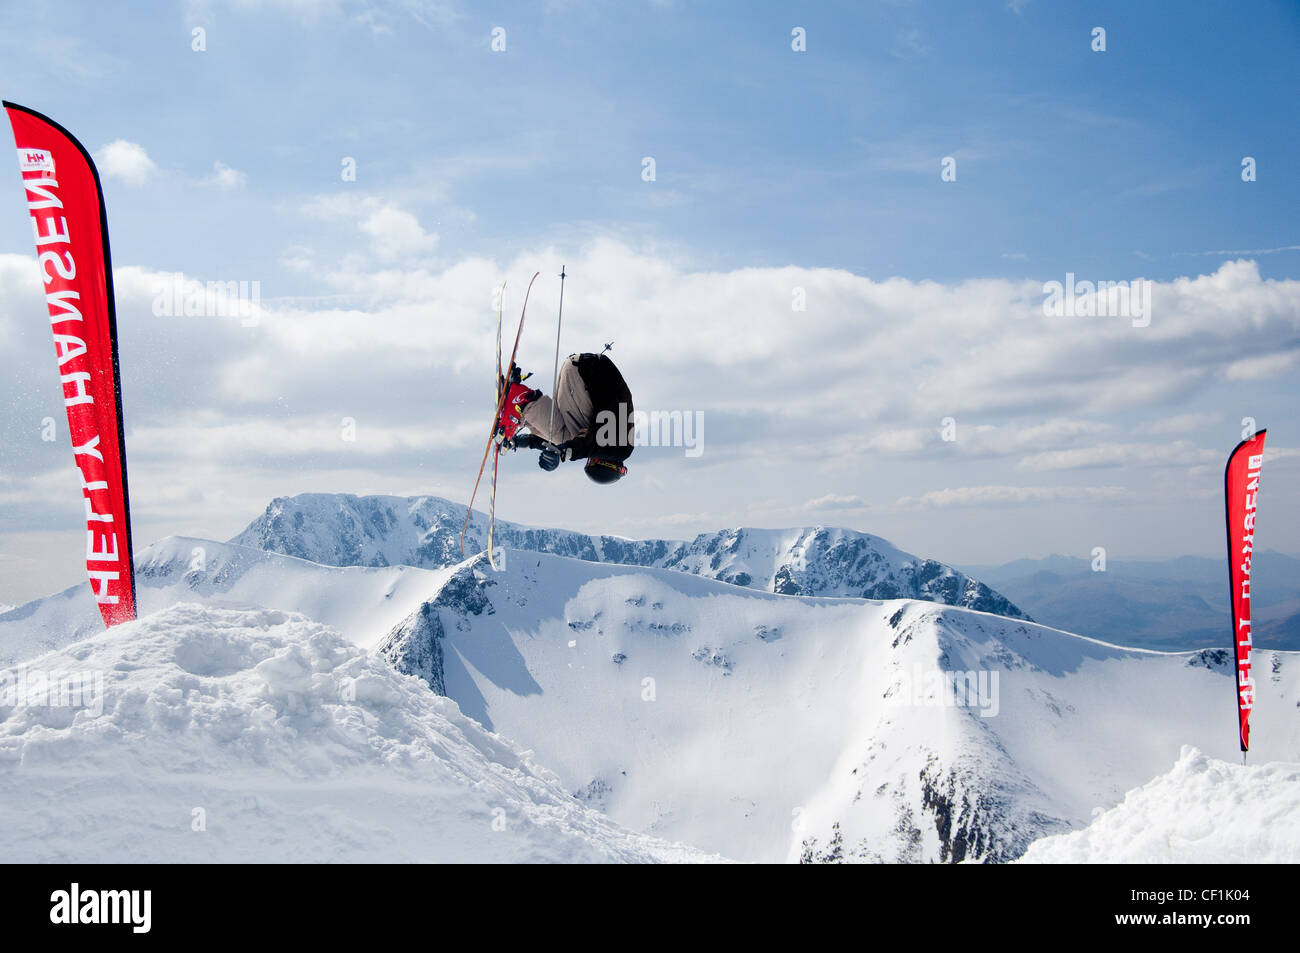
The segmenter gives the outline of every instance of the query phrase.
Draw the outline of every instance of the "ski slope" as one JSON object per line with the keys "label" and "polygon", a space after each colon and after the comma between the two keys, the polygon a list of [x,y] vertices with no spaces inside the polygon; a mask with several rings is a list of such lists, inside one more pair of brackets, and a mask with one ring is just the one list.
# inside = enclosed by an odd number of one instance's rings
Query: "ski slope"
{"label": "ski slope", "polygon": [[[30,661],[23,696],[0,694],[0,848],[7,862],[677,862],[711,860],[696,851],[626,831],[573,800],[531,756],[463,715],[454,704],[306,617],[273,610],[232,610],[182,603]],[[78,687],[51,706],[37,672]]]}

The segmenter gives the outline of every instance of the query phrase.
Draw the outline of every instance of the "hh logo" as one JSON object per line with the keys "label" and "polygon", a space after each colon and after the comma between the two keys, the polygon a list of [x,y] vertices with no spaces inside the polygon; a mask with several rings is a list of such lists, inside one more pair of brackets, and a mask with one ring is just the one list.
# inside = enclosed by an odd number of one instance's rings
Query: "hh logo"
{"label": "hh logo", "polygon": [[55,173],[55,166],[52,154],[46,150],[19,148],[17,152],[21,172],[30,172],[34,171],[51,173]]}

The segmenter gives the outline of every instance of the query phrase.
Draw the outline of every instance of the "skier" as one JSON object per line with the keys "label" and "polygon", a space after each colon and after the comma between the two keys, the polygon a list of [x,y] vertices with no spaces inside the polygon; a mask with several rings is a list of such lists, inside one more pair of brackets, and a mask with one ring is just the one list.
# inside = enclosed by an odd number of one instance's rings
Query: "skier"
{"label": "skier", "polygon": [[603,353],[571,354],[559,367],[555,400],[521,383],[529,375],[512,374],[498,424],[503,446],[540,450],[539,467],[552,472],[562,461],[585,460],[585,473],[597,484],[613,483],[627,473],[624,462],[634,449],[633,407],[631,393],[616,365]]}

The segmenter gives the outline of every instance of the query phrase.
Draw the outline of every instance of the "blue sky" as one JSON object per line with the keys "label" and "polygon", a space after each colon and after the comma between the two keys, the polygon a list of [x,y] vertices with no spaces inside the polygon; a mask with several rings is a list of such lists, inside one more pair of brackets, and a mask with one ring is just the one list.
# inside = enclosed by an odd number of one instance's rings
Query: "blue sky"
{"label": "blue sky", "polygon": [[[249,174],[252,185],[236,207],[217,205],[183,234],[157,228],[157,215],[179,197],[167,187],[113,211],[117,240],[161,268],[260,271],[280,256],[287,229],[247,228],[235,248],[228,239],[231,215],[265,223],[268,204],[334,187],[343,154],[360,161],[359,184],[422,192],[411,210],[442,224],[443,250],[487,254],[597,228],[630,232],[682,247],[706,267],[801,264],[937,280],[1091,270],[1164,278],[1187,273],[1187,253],[1295,245],[1293,213],[1300,205],[1300,155],[1295,110],[1300,10],[1294,3],[1256,3],[1227,15],[1220,4],[923,3],[730,4],[502,4],[489,15],[408,4],[304,3],[152,4],[154,16],[125,18],[112,5],[59,3],[8,8],[2,73],[8,97],[73,120],[89,142],[119,138],[145,143],[157,163],[196,176],[209,171],[214,154]],[[52,70],[47,52],[57,37],[82,59],[80,68]],[[1265,275],[1294,275],[1300,254],[1262,258]],[[1247,189],[1237,176],[1242,155],[1256,155],[1262,175]],[[936,168],[945,154],[958,158],[958,181],[942,188]],[[657,158],[657,189],[642,189],[640,159]],[[807,53],[790,50],[791,25],[807,29]],[[193,24],[207,28],[207,51],[189,49]],[[493,26],[506,28],[507,52],[488,50]],[[1107,52],[1090,50],[1090,30],[1107,29]]]}
{"label": "blue sky", "polygon": [[[321,489],[469,495],[490,360],[489,285],[506,278],[513,293],[542,269],[523,354],[530,367],[549,365],[558,265],[568,265],[566,351],[612,340],[641,406],[704,412],[711,448],[699,460],[644,448],[636,496],[594,498],[580,479],[549,483],[518,459],[501,506],[509,519],[631,535],[687,535],[726,524],[836,523],[883,534],[907,550],[969,563],[1089,549],[1109,539],[1121,556],[1216,552],[1214,474],[1246,415],[1257,416],[1283,451],[1297,444],[1276,426],[1294,414],[1300,334],[1299,8],[1293,3],[828,2],[819,4],[642,2],[474,5],[326,0],[182,3],[6,5],[0,12],[0,93],[64,123],[101,157],[115,257],[119,291],[138,546],[168,532],[231,536],[274,495]],[[28,223],[16,177],[0,194],[0,326],[5,332],[7,482],[0,486],[0,540],[16,601],[76,580],[76,501],[57,480],[72,468],[68,447],[36,441],[40,420],[60,409],[39,303]],[[1035,289],[1070,272],[1095,280],[1154,279],[1161,313],[1150,332],[1060,330],[1034,323]],[[160,321],[149,313],[149,276],[179,271],[202,280],[260,280],[269,318],[257,329]],[[1295,458],[1276,459],[1277,549],[1300,550],[1287,483]],[[358,418],[371,444],[341,446],[326,436],[344,415]],[[937,445],[929,432],[951,414],[974,439]],[[173,451],[188,436],[208,441],[199,464]],[[808,289],[809,311],[791,315],[791,288]],[[957,181],[940,181],[942,157],[956,158]],[[1256,158],[1258,181],[1241,181],[1242,157]],[[791,50],[792,28],[806,29],[807,52]],[[340,180],[344,157],[357,160],[356,182]],[[1141,461],[1130,453],[1144,439],[1161,445]],[[1106,29],[1106,52],[1090,49],[1095,26]],[[490,50],[493,28],[505,29],[506,51]],[[195,27],[206,30],[206,51],[190,49]],[[642,181],[645,156],[655,158],[656,181]],[[105,153],[117,141],[140,151]]]}

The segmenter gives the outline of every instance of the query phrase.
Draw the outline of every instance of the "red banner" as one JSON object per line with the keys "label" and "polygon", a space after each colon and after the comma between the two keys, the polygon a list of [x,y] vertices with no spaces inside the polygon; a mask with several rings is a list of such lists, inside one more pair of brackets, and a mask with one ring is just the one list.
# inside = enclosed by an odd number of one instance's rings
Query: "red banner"
{"label": "red banner", "polygon": [[56,122],[23,107],[3,102],[14,136],[49,314],[75,461],[80,474],[86,518],[86,564],[91,587],[107,627],[136,617],[135,594],[112,277],[106,217],[97,170],[81,143]]}
{"label": "red banner", "polygon": [[1240,747],[1243,752],[1249,751],[1250,717],[1255,698],[1255,684],[1252,671],[1251,587],[1252,583],[1252,558],[1255,547],[1256,509],[1266,430],[1260,430],[1251,439],[1242,441],[1230,455],[1225,471],[1225,497],[1229,568],[1236,668],[1236,683]]}

